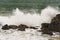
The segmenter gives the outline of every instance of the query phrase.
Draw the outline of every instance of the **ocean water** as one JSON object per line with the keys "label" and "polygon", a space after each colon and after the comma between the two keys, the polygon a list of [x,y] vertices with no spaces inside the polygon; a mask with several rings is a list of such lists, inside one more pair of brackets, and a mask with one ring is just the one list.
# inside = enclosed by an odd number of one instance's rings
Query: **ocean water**
{"label": "ocean water", "polygon": [[[60,35],[57,34],[59,33],[52,33],[55,34],[51,36],[49,35],[45,35],[47,34],[42,35],[41,32],[37,32],[37,30],[38,30],[42,30],[39,28],[41,28],[41,24],[44,23],[50,23],[52,18],[56,16],[58,14],[60,14],[60,0],[0,0],[0,40],[60,40]],[[14,29],[7,30],[3,30],[1,29],[3,25],[6,25],[4,24],[13,25],[17,25],[24,24],[30,26],[35,26],[33,27],[39,26],[38,29],[36,30],[33,29],[25,29],[25,31],[21,32],[23,31],[12,30]]]}
{"label": "ocean water", "polygon": [[[6,15],[8,14],[4,14],[3,16],[3,13],[0,17],[0,25],[1,23],[0,28],[0,40],[60,40],[60,35],[56,34],[58,33],[52,33],[55,35],[51,36],[47,35],[42,35],[41,32],[37,32],[37,30],[38,30],[42,30],[39,28],[41,28],[41,24],[44,23],[50,23],[52,18],[56,16],[58,14],[60,14],[59,8],[57,6],[56,8],[51,6],[47,6],[47,7],[41,10],[41,12],[38,12],[38,9],[34,10],[36,9],[24,10],[22,10],[18,8],[11,10],[13,11],[7,12],[11,14]],[[6,30],[2,30],[1,27],[6,24],[11,25],[17,25],[24,24],[30,26],[35,26],[33,27],[39,26],[38,29],[36,30],[33,29],[25,29],[25,31],[21,32],[23,31],[12,30],[14,29]]]}

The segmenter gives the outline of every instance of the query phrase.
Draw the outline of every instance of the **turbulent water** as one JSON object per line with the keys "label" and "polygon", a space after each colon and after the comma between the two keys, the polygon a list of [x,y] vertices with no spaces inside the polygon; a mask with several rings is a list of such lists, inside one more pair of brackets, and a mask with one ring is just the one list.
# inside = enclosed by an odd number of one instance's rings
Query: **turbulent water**
{"label": "turbulent water", "polygon": [[[55,36],[60,36],[55,34],[55,35],[52,36],[49,36],[49,35],[42,35],[41,32],[38,32],[36,30],[33,29],[26,29],[25,32],[22,32],[22,31],[17,31],[17,30],[10,29],[10,30],[2,30],[1,28],[3,25],[8,24],[8,25],[20,25],[20,24],[24,24],[29,26],[40,26],[38,27],[38,31],[41,28],[41,25],[42,23],[50,23],[52,18],[55,17],[57,14],[60,14],[60,12],[58,8],[54,8],[54,7],[48,6],[47,7],[41,10],[41,13],[37,14],[36,10],[33,10],[30,12],[26,10],[26,12],[23,11],[23,10],[20,10],[19,8],[14,9],[13,11],[11,12],[12,14],[10,16],[0,16],[0,26],[2,26],[0,27],[0,40],[49,40],[50,38],[51,40],[53,39],[52,37],[54,36],[55,37]],[[31,14],[31,13],[34,13],[34,14]],[[25,13],[27,13],[25,14]],[[52,39],[51,38],[52,38]]]}

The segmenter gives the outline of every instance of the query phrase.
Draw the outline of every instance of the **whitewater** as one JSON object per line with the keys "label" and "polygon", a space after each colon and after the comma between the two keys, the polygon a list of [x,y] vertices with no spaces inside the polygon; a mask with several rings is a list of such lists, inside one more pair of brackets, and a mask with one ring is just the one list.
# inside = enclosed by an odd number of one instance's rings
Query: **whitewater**
{"label": "whitewater", "polygon": [[[42,22],[43,23],[50,23],[52,18],[56,16],[58,14],[60,14],[60,11],[56,8],[49,6],[47,7],[43,9],[42,9],[40,14],[34,13],[33,15],[29,12],[26,14],[24,14],[24,12],[18,8],[17,8],[11,12],[14,14],[10,16],[0,16],[0,40],[48,40],[52,37],[48,35],[43,36],[41,33],[42,32],[37,32],[37,30],[31,29],[25,29],[25,31],[21,32],[23,31],[12,30],[14,29],[6,30],[2,30],[1,27],[6,24],[11,25],[16,25],[25,24],[26,25],[35,27],[38,26],[38,30],[40,30]],[[54,36],[55,36],[55,35],[54,34]]]}

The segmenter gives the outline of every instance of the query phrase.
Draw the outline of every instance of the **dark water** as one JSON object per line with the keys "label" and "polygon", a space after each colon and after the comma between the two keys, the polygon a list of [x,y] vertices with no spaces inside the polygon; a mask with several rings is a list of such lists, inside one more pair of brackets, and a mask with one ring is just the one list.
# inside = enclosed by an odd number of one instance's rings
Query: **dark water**
{"label": "dark water", "polygon": [[60,0],[0,0],[0,10],[3,10],[3,8],[7,8],[5,9],[9,10],[19,7],[17,8],[23,9],[27,9],[25,8],[31,9],[29,8],[38,9],[42,9],[49,5],[53,6],[57,6],[60,7]]}
{"label": "dark water", "polygon": [[41,11],[39,10],[46,8],[47,6],[60,7],[60,0],[0,0],[0,15],[3,14],[3,15],[8,14],[14,9],[18,8],[22,10],[28,9],[26,10],[32,9],[36,10],[37,8],[39,13]]}

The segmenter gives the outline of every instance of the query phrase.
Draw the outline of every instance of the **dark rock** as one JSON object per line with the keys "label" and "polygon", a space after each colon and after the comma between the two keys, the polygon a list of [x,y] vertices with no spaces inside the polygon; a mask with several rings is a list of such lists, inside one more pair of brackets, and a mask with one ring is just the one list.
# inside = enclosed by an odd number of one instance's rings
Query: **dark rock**
{"label": "dark rock", "polygon": [[23,31],[25,31],[26,28],[30,28],[26,25],[22,24],[17,27],[19,27],[18,30]]}
{"label": "dark rock", "polygon": [[54,32],[60,32],[60,14],[57,14],[56,17],[53,18],[49,26],[50,29],[48,29]]}
{"label": "dark rock", "polygon": [[9,26],[7,24],[1,27],[3,28],[1,29],[5,30],[9,30]]}
{"label": "dark rock", "polygon": [[17,29],[19,27],[15,25],[9,25],[9,28],[12,29]]}
{"label": "dark rock", "polygon": [[50,22],[49,29],[50,30],[54,32],[60,32],[60,23],[56,21],[51,23]]}
{"label": "dark rock", "polygon": [[52,30],[53,28],[53,31],[55,27],[58,25],[58,22],[54,21],[56,22],[51,22],[49,26],[50,30]]}
{"label": "dark rock", "polygon": [[3,26],[2,27],[3,30],[13,29],[17,29],[19,27],[15,25],[7,25],[7,24]]}
{"label": "dark rock", "polygon": [[42,26],[41,29],[48,29],[49,23],[42,23],[41,26]]}
{"label": "dark rock", "polygon": [[43,32],[41,30],[37,30],[39,32]]}
{"label": "dark rock", "polygon": [[57,14],[56,17],[58,19],[60,19],[60,14]]}
{"label": "dark rock", "polygon": [[37,29],[39,28],[32,27],[28,27],[31,29]]}
{"label": "dark rock", "polygon": [[44,34],[53,35],[52,31],[47,30],[49,29],[44,29],[43,31],[42,29],[42,34]]}
{"label": "dark rock", "polygon": [[48,23],[42,23],[41,25],[42,27],[41,28],[42,34],[47,34],[52,35],[52,32],[59,32],[60,34],[60,14],[57,14],[56,17],[55,17],[52,19],[50,24]]}
{"label": "dark rock", "polygon": [[42,34],[44,34],[53,35],[52,31],[49,30],[49,23],[42,23],[41,26],[42,26],[40,32],[41,30]]}
{"label": "dark rock", "polygon": [[60,14],[57,14],[56,17],[54,17],[51,21],[51,22],[55,22],[56,21],[60,22]]}
{"label": "dark rock", "polygon": [[3,26],[2,27],[3,30],[13,29],[17,29],[21,31],[25,31],[26,28],[30,28],[26,25],[22,24],[18,26],[14,25],[7,25],[7,24]]}

